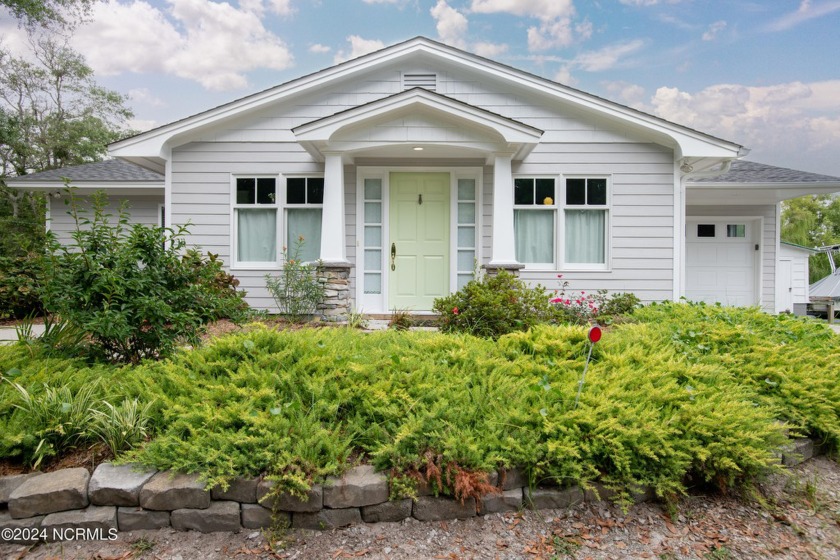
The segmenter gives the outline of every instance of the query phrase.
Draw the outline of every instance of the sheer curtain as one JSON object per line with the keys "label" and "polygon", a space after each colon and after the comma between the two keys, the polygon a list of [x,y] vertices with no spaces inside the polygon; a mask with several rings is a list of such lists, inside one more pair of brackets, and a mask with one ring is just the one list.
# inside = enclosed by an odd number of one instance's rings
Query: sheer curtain
{"label": "sheer curtain", "polygon": [[276,262],[277,258],[276,231],[276,209],[237,209],[237,261],[242,262]]}
{"label": "sheer curtain", "polygon": [[554,209],[550,210],[514,210],[515,245],[516,259],[522,263],[554,263]]}
{"label": "sheer curtain", "polygon": [[287,234],[289,255],[294,254],[298,241],[302,236],[303,240],[300,246],[298,255],[299,259],[306,262],[318,260],[320,254],[322,209],[289,208],[287,212]]}
{"label": "sheer curtain", "polygon": [[567,210],[565,214],[565,263],[587,263],[601,264],[605,263],[605,257],[606,211],[600,210]]}

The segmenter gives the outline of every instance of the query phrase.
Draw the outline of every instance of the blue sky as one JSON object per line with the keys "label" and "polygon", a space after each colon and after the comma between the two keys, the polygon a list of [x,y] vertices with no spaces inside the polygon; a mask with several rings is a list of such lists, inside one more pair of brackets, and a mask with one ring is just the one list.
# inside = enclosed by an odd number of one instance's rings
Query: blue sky
{"label": "blue sky", "polygon": [[[130,95],[138,129],[160,125],[417,35],[423,35],[742,144],[752,149],[750,160],[840,176],[840,0],[708,0],[376,0],[111,0],[96,5],[90,22],[78,28],[72,44],[86,56],[101,84]],[[20,33],[8,17],[0,20],[6,43],[14,47]]]}

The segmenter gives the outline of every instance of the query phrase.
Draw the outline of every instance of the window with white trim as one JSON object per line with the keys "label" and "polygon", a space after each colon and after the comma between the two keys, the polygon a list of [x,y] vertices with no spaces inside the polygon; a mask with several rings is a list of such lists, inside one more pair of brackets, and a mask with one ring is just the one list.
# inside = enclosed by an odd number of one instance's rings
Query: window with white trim
{"label": "window with white trim", "polygon": [[286,181],[286,204],[285,208],[286,230],[286,243],[290,255],[297,249],[297,257],[303,261],[317,261],[320,256],[322,214],[324,192],[324,177],[288,177]]}
{"label": "window with white trim", "polygon": [[[607,265],[608,215],[609,211],[608,180],[604,177],[567,177],[563,183],[564,189],[560,190],[554,177],[520,177],[514,179],[514,228],[516,260],[531,269],[551,269],[558,268],[581,269],[604,269]],[[558,239],[561,247],[562,262],[556,263]]]}
{"label": "window with white trim", "polygon": [[233,219],[235,230],[234,261],[237,265],[252,266],[276,266],[278,257],[277,246],[277,177],[251,177],[235,177],[234,182],[234,196]]}
{"label": "window with white trim", "polygon": [[529,268],[553,268],[555,263],[556,213],[557,207],[555,193],[555,178],[514,178],[514,229],[516,258],[518,262],[523,263]]}
{"label": "window with white trim", "polygon": [[608,182],[606,178],[569,178],[565,179],[564,238],[564,265],[579,266],[583,268],[601,268],[607,265],[607,232],[609,204],[608,189]]}

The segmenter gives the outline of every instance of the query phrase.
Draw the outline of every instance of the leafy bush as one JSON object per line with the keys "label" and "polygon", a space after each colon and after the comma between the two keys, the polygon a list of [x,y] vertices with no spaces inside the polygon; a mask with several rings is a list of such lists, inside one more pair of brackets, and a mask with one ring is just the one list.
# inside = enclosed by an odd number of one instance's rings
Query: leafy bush
{"label": "leafy bush", "polygon": [[36,253],[30,253],[22,256],[0,256],[0,318],[10,318],[19,319],[35,314],[43,314],[43,307],[40,297],[39,289],[43,274],[43,256]]}
{"label": "leafy bush", "polygon": [[281,313],[294,323],[303,323],[317,312],[318,305],[324,301],[325,295],[325,285],[318,279],[316,272],[318,267],[299,259],[305,240],[300,236],[291,252],[284,246],[283,251],[283,267],[277,277],[267,273],[265,277],[268,290],[274,299]]}
{"label": "leafy bush", "polygon": [[80,208],[78,199],[70,193],[66,200],[76,224],[70,245],[61,245],[53,238],[50,243],[51,258],[47,259],[47,270],[44,297],[46,307],[89,333],[92,341],[101,356],[108,360],[136,362],[144,358],[156,358],[169,355],[182,339],[195,345],[206,322],[227,317],[238,321],[245,317],[247,309],[233,281],[221,270],[221,263],[212,256],[206,260],[195,251],[186,251],[185,228],[175,230],[139,225],[128,226],[129,217],[123,204],[114,223],[105,211],[107,200],[102,192],[92,196],[90,213]]}
{"label": "leafy bush", "polygon": [[440,329],[444,332],[461,332],[483,337],[495,338],[508,333],[527,330],[537,324],[550,321],[557,317],[557,312],[549,300],[549,293],[541,285],[533,288],[509,272],[501,270],[495,275],[487,275],[471,281],[460,290],[452,295],[434,300],[433,310],[440,314]]}

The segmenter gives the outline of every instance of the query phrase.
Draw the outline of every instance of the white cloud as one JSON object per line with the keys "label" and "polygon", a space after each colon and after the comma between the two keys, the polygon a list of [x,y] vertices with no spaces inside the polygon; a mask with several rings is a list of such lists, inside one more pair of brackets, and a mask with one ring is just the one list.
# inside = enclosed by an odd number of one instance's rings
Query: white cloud
{"label": "white cloud", "polygon": [[132,102],[140,103],[154,107],[162,107],[166,106],[166,102],[159,97],[155,95],[147,88],[136,88],[128,91],[128,96]]}
{"label": "white cloud", "polygon": [[328,46],[316,43],[310,46],[308,50],[313,53],[318,54],[324,54],[330,52],[332,49]]}
{"label": "white cloud", "polygon": [[265,29],[260,20],[259,13],[207,0],[167,0],[169,7],[166,13],[142,0],[124,4],[112,1],[94,5],[92,21],[80,28],[73,40],[74,46],[85,55],[89,63],[97,73],[115,75],[123,72],[164,73],[196,81],[208,89],[223,90],[246,87],[247,83],[246,73],[257,68],[285,69],[291,66],[293,58],[285,43],[278,37]]}
{"label": "white cloud", "polygon": [[438,35],[441,41],[445,43],[462,49],[466,48],[466,42],[465,37],[467,36],[468,22],[467,18],[461,13],[449,6],[445,0],[438,0],[437,4],[429,12],[436,21],[436,27]]}
{"label": "white cloud", "polygon": [[477,42],[472,47],[472,51],[476,54],[488,58],[493,58],[498,56],[507,52],[510,47],[506,44],[498,44],[487,42]]}
{"label": "white cloud", "polygon": [[646,106],[640,108],[669,120],[743,144],[752,149],[751,157],[759,161],[811,170],[836,168],[836,157],[840,141],[840,80],[810,83],[794,82],[759,87],[734,84],[717,84],[693,93],[665,87],[659,88]]}
{"label": "white cloud", "polygon": [[[293,2],[290,0],[268,0],[269,10],[277,15],[286,16],[292,15],[295,11],[291,4]],[[242,5],[240,1],[240,6]]]}
{"label": "white cloud", "polygon": [[554,81],[561,84],[569,86],[575,86],[578,82],[571,73],[571,69],[568,65],[564,65],[560,70],[558,70],[554,77]]}
{"label": "white cloud", "polygon": [[616,66],[621,59],[638,51],[644,47],[644,41],[640,39],[613,44],[598,50],[585,52],[575,57],[572,64],[584,70],[592,72],[608,70]]}
{"label": "white cloud", "polygon": [[622,81],[611,81],[601,83],[610,95],[610,98],[630,107],[640,108],[646,100],[645,97],[646,92],[644,88],[638,85]]}
{"label": "white cloud", "polygon": [[799,7],[795,12],[791,12],[777,19],[764,28],[768,31],[783,31],[813,19],[825,16],[836,11],[840,10],[840,0],[833,0],[824,2],[818,5],[814,6],[811,0],[802,0]]}
{"label": "white cloud", "polygon": [[711,41],[715,40],[720,33],[727,27],[727,22],[722,20],[714,22],[710,25],[708,29],[704,32],[702,36],[702,40],[707,41]]}
{"label": "white cloud", "polygon": [[568,47],[576,38],[585,39],[592,35],[592,26],[587,21],[575,26],[574,19],[576,13],[572,0],[471,0],[470,10],[475,13],[508,13],[516,16],[534,18],[539,20],[539,25],[529,27],[527,34],[529,50],[534,51],[542,51],[555,48]]}
{"label": "white cloud", "polygon": [[362,0],[367,4],[395,4],[400,2],[402,0]]}
{"label": "white cloud", "polygon": [[368,40],[356,35],[347,36],[347,40],[350,44],[350,51],[341,50],[334,56],[334,62],[337,64],[384,48],[384,42],[377,40]]}
{"label": "white cloud", "polygon": [[571,0],[471,0],[470,11],[477,13],[508,13],[519,16],[531,17],[546,20],[571,16],[575,11]]}
{"label": "white cloud", "polygon": [[128,129],[135,131],[142,132],[153,129],[160,125],[157,121],[153,120],[143,119],[130,119],[127,123]]}

